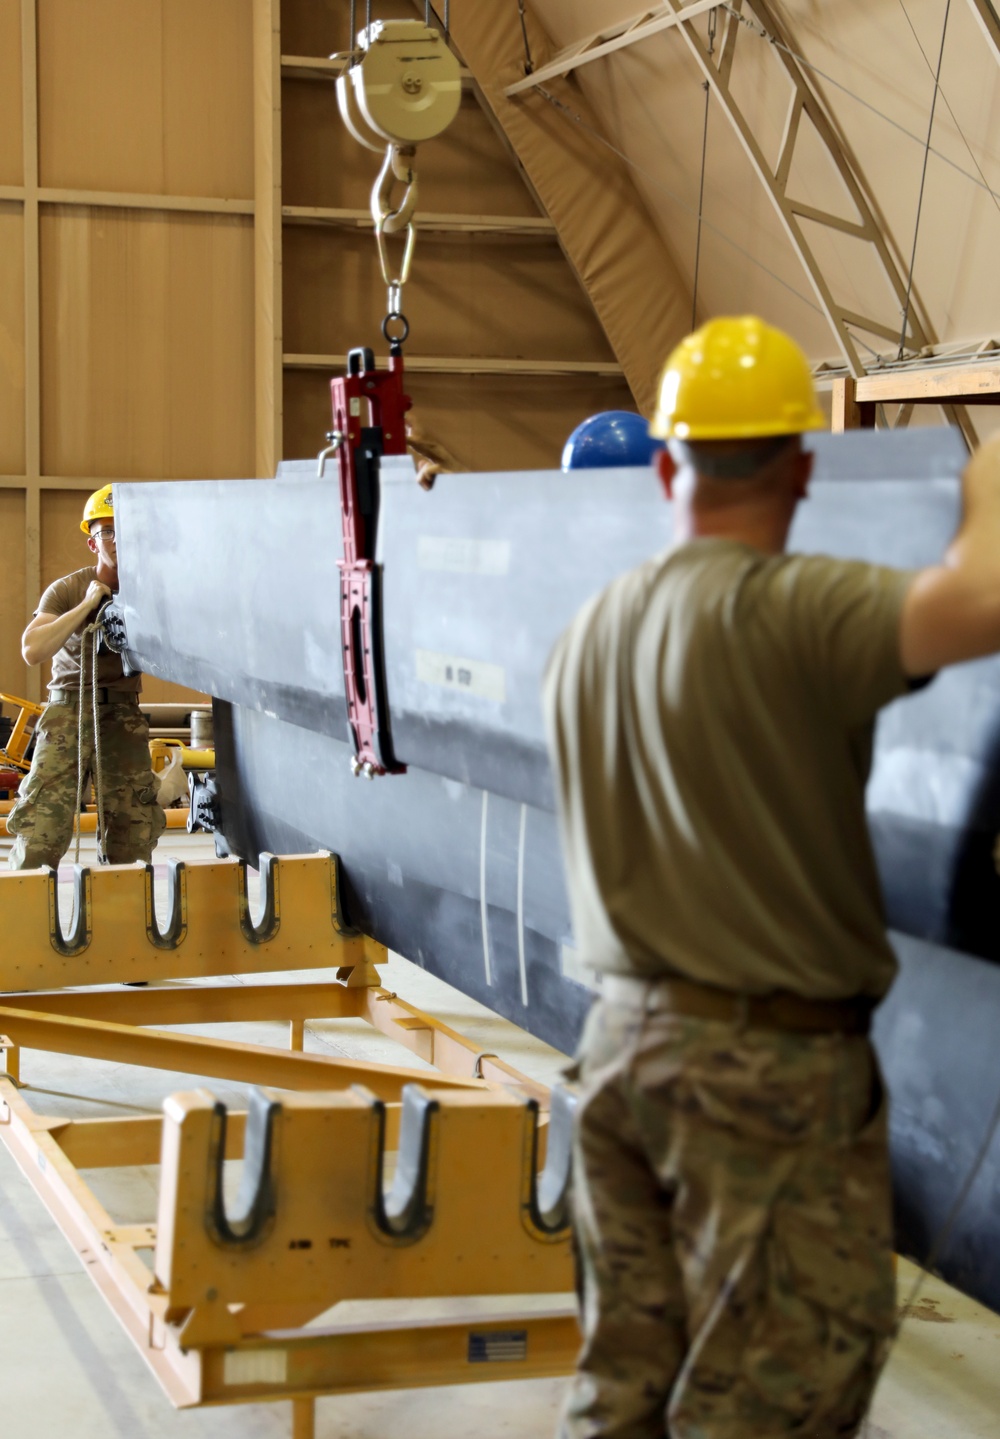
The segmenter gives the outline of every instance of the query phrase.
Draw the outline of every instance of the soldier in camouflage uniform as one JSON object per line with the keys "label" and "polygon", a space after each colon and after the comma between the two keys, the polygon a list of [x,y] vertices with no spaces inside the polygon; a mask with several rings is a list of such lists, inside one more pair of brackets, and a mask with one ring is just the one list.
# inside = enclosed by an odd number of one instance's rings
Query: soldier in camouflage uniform
{"label": "soldier in camouflage uniform", "polygon": [[673,507],[673,548],[614,582],[582,611],[552,652],[544,691],[576,948],[603,980],[575,1061],[580,1092],[574,1150],[574,1222],[581,1261],[583,1346],[562,1421],[562,1439],[846,1439],[859,1431],[895,1322],[886,1102],[868,1032],[870,1013],[895,976],[863,803],[877,710],[944,664],[1000,650],[1000,440],[981,450],[965,472],[963,525],[943,564],[916,573],[784,552],[792,516],[807,487],[811,463],[799,435],[822,424],[806,359],[786,335],[751,317],[710,322],[667,361],[653,432],[668,441],[659,469]]}
{"label": "soldier in camouflage uniform", "polygon": [[[98,636],[84,634],[102,601],[117,590],[118,574],[111,485],[88,498],[81,527],[98,563],[54,582],[45,592],[22,638],[22,654],[30,666],[53,660],[48,704],[38,722],[32,767],[7,820],[8,831],[17,837],[8,861],[12,869],[57,866],[72,838],[78,786],[78,767],[82,761],[84,787],[97,776],[93,713],[92,647]],[[140,676],[125,676],[119,656],[104,652],[98,654],[97,687],[101,790],[106,821],[101,847],[111,864],[149,860],[166,818],[156,799],[158,782],[150,766],[147,722],[138,705]],[[82,754],[78,743],[81,682],[84,708]]]}

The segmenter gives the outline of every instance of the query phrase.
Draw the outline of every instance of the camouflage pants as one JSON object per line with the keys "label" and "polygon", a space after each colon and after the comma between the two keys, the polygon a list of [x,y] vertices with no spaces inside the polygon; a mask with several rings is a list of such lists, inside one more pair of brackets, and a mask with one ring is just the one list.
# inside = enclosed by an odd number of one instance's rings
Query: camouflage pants
{"label": "camouflage pants", "polygon": [[[51,703],[45,708],[36,728],[36,742],[31,770],[7,819],[7,830],[17,837],[9,858],[9,866],[15,870],[57,865],[72,840],[77,789],[78,722],[77,706]],[[100,705],[99,716],[107,856],[112,864],[130,863],[138,859],[149,860],[166,818],[156,799],[157,780],[150,767],[147,721],[134,703]],[[84,785],[94,769],[93,719],[89,709],[84,716]]]}
{"label": "camouflage pants", "polygon": [[858,1431],[885,1356],[895,1314],[886,1110],[876,1059],[866,1038],[835,1035],[805,1036],[692,1019],[601,1000],[590,1013],[576,1068],[582,1083],[574,1157],[574,1222],[581,1263],[584,1343],[561,1423],[562,1439],[782,1439],[845,1439]]}

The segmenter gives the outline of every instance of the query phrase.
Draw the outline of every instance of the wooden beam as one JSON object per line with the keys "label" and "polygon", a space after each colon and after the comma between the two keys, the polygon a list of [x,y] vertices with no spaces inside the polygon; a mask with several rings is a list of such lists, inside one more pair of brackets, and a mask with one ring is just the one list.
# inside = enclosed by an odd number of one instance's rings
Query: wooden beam
{"label": "wooden beam", "polygon": [[[334,81],[347,67],[345,58],[340,55],[329,57],[305,56],[287,54],[280,57],[281,78],[321,81]],[[459,74],[464,90],[472,85],[472,77],[467,68],[462,67]]]}
{"label": "wooden beam", "polygon": [[[50,476],[42,475],[38,480],[38,487],[41,491],[52,490],[75,490],[88,494],[108,484],[160,482],[156,478],[144,477],[105,476],[101,477],[61,476]],[[0,476],[0,488],[24,488],[25,476]]]}
{"label": "wooden beam", "polygon": [[[25,620],[33,611],[41,594],[41,507],[40,503],[41,443],[39,196],[37,0],[21,0],[22,114],[23,140],[23,204],[25,471]],[[42,667],[28,667],[25,680],[25,699],[39,701],[42,689]]]}
{"label": "wooden beam", "polygon": [[254,215],[254,203],[251,199],[186,196],[153,193],[81,190],[66,188],[44,187],[37,192],[40,204],[62,204],[103,208],[233,215]]}
{"label": "wooden beam", "polygon": [[273,479],[282,456],[283,432],[282,340],[283,328],[282,295],[281,136],[281,77],[279,0],[253,0],[255,221],[254,226],[255,348],[255,475]]}
{"label": "wooden beam", "polygon": [[[556,230],[552,221],[544,216],[498,215],[468,215],[418,211],[416,219],[420,235],[463,233],[556,238]],[[282,208],[282,216],[286,224],[305,225],[327,225],[332,227],[370,231],[375,227],[369,209],[354,209],[296,206],[287,205]]]}
{"label": "wooden beam", "polygon": [[[39,205],[60,204],[101,208],[232,215],[251,215],[255,212],[253,199],[175,195],[159,193],[96,190],[37,186],[34,192]],[[26,191],[24,186],[0,185],[0,201],[24,201]]]}
{"label": "wooden beam", "polygon": [[858,400],[876,403],[945,403],[1000,405],[1000,362],[972,367],[948,366],[923,369],[889,369],[861,377],[857,382]]}
{"label": "wooden beam", "polygon": [[[622,377],[622,367],[614,361],[576,361],[570,360],[443,357],[420,357],[407,355],[406,370],[415,374],[525,376],[571,376]],[[285,354],[284,367],[291,370],[341,370],[346,362],[345,355],[325,354]]]}
{"label": "wooden beam", "polygon": [[280,59],[280,70],[283,78],[290,78],[316,80],[334,80],[348,67],[343,56],[327,57],[291,55],[281,54]]}
{"label": "wooden beam", "polygon": [[849,429],[874,427],[876,406],[896,403],[909,409],[915,404],[938,404],[944,408],[950,422],[958,423],[963,407],[970,405],[1000,405],[1000,361],[982,364],[890,368],[858,377],[836,376],[830,382],[832,397],[832,428],[836,433]]}
{"label": "wooden beam", "polygon": [[852,376],[841,376],[832,379],[832,400],[831,430],[835,433],[864,428],[875,428],[876,408],[875,403],[860,405],[857,400],[857,382]]}

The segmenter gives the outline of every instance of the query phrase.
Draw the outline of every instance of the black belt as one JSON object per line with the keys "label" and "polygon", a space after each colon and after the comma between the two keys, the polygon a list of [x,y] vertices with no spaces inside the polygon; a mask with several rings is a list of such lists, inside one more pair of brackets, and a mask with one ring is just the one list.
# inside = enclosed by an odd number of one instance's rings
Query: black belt
{"label": "black belt", "polygon": [[866,995],[837,1000],[811,1000],[786,991],[763,995],[742,995],[681,978],[643,979],[637,976],[605,974],[599,992],[608,1002],[633,1005],[649,1012],[670,1012],[680,1016],[730,1022],[747,1028],[776,1030],[797,1033],[828,1033],[867,1034],[876,1000]]}
{"label": "black belt", "polygon": [[[89,686],[84,691],[84,703],[88,706],[93,703],[92,694],[96,693],[97,705],[121,704],[138,705],[138,693],[134,691],[122,691],[101,686],[92,692]],[[78,705],[80,694],[79,688],[65,688],[55,687],[48,690],[48,703]]]}

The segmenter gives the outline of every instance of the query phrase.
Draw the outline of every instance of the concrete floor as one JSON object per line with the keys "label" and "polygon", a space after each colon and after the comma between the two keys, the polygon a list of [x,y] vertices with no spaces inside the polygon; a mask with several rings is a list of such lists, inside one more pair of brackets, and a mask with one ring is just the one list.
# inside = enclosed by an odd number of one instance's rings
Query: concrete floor
{"label": "concrete floor", "polygon": [[[290,1405],[277,1403],[175,1413],[7,1152],[0,1146],[0,1413],[5,1431],[15,1439],[43,1439],[62,1434],[77,1439],[230,1439],[287,1439],[291,1432]],[[995,1439],[1000,1433],[1000,1318],[929,1278],[882,1378],[865,1439]],[[564,1380],[507,1382],[324,1399],[317,1405],[317,1439],[458,1439],[474,1433],[478,1439],[542,1439],[554,1432]],[[165,1095],[199,1080],[195,1077],[30,1052],[22,1059],[31,1104],[41,1112],[78,1115],[157,1113]],[[384,978],[390,987],[536,1078],[551,1083],[564,1060],[558,1053],[404,960],[393,957]],[[324,1021],[306,1026],[307,1050],[414,1065],[420,1061],[359,1021]],[[154,1216],[156,1170],[135,1168],[92,1176],[101,1201],[124,1223]],[[177,832],[167,836],[155,856],[210,857],[211,843]],[[225,1026],[227,1036],[283,1046],[288,1042],[285,1025]],[[208,1080],[206,1085],[228,1103],[241,1104],[243,1089]],[[900,1299],[910,1295],[913,1270],[900,1265]],[[6,836],[0,836],[0,865],[6,860]],[[327,977],[317,972],[269,978]],[[93,841],[87,842],[83,860],[92,857]]]}

